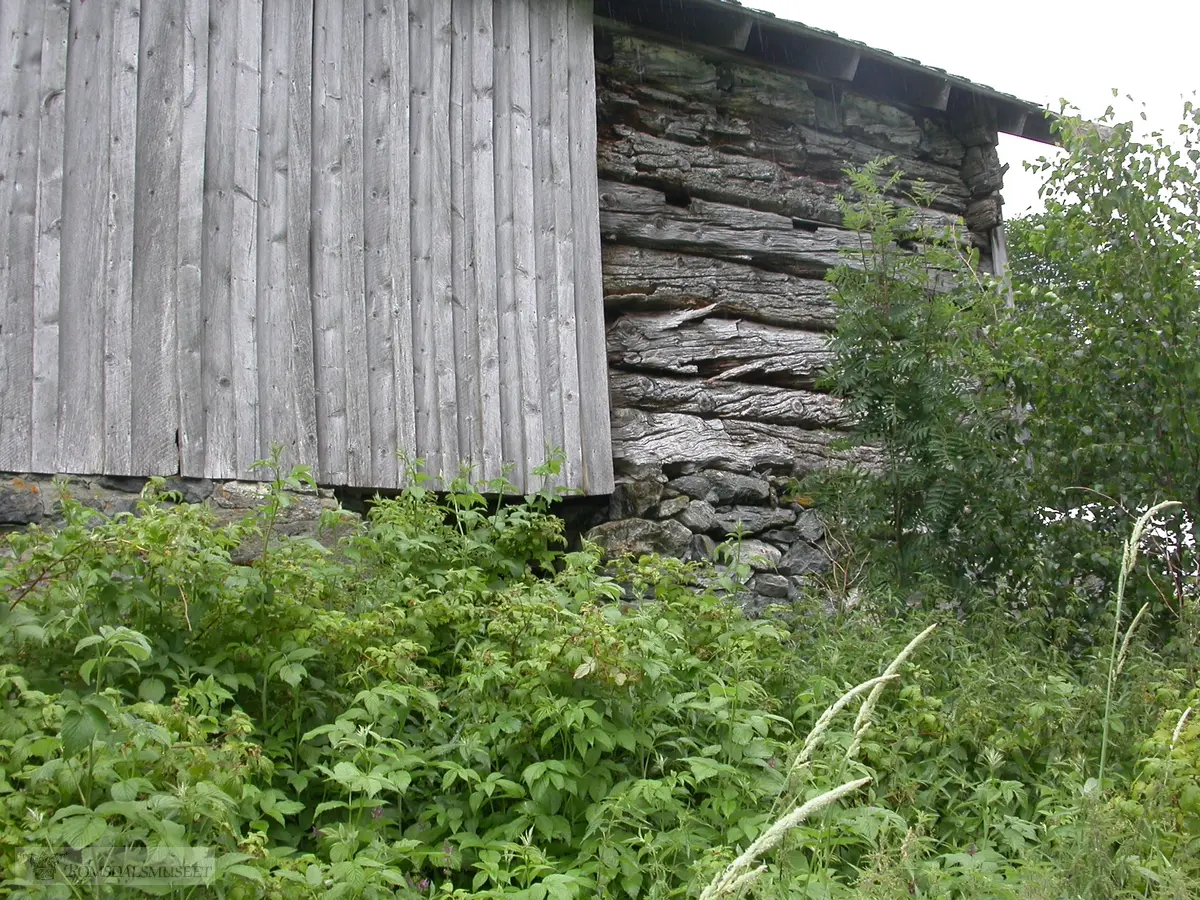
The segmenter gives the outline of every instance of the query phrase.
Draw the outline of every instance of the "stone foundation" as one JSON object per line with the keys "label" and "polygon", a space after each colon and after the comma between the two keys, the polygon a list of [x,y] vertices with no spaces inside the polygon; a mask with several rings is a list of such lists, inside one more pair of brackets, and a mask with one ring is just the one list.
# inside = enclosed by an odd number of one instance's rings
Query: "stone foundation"
{"label": "stone foundation", "polygon": [[789,479],[764,473],[741,473],[708,468],[671,478],[660,468],[642,466],[619,477],[609,504],[608,521],[591,528],[584,536],[602,547],[608,555],[657,553],[689,560],[711,559],[717,546],[740,528],[739,561],[749,566],[752,572],[741,600],[748,612],[757,613],[769,606],[795,600],[807,575],[830,570],[830,559],[825,548],[824,529],[817,512],[787,498],[785,492]]}
{"label": "stone foundation", "polygon": [[[713,559],[718,544],[741,527],[740,560],[752,570],[740,602],[754,615],[770,605],[794,601],[806,575],[827,571],[831,564],[825,550],[823,525],[815,511],[785,498],[787,478],[763,473],[741,473],[705,468],[671,478],[660,467],[637,466],[622,475],[605,508],[602,498],[566,498],[555,512],[566,520],[568,536],[583,536],[601,546],[608,555],[656,553],[688,560]],[[51,525],[61,523],[59,489],[50,476],[0,474],[0,531],[36,524]],[[264,483],[168,478],[165,490],[178,492],[186,503],[207,503],[222,524],[241,520],[261,503],[268,488]],[[106,476],[62,478],[66,491],[82,504],[109,516],[134,512],[147,478]],[[342,507],[331,489],[321,489],[315,493],[295,493],[291,505],[281,510],[275,528],[276,535],[312,537],[331,547],[345,530],[321,528],[322,515]],[[246,544],[234,553],[235,562],[246,562],[261,554],[261,546]],[[344,513],[352,518],[365,511],[364,497],[356,494],[343,499],[356,511]]]}

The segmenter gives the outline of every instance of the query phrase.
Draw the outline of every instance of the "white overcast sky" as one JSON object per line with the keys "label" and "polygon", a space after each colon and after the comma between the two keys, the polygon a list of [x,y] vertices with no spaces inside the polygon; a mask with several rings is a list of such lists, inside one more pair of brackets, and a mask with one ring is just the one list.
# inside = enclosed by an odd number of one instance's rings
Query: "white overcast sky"
{"label": "white overcast sky", "polygon": [[[1059,98],[1066,98],[1088,116],[1098,116],[1112,103],[1125,119],[1134,119],[1139,108],[1112,98],[1113,87],[1145,104],[1150,127],[1170,132],[1179,124],[1183,100],[1200,89],[1200,0],[1150,0],[1120,4],[1107,0],[997,0],[987,3],[965,3],[887,0],[744,0],[744,5],[819,28],[931,65],[1057,110]],[[1050,148],[1021,139],[1001,135],[1000,157],[1011,165],[1005,184],[1006,216],[1012,218],[1037,203],[1038,178],[1024,171],[1021,162],[1038,158]]]}

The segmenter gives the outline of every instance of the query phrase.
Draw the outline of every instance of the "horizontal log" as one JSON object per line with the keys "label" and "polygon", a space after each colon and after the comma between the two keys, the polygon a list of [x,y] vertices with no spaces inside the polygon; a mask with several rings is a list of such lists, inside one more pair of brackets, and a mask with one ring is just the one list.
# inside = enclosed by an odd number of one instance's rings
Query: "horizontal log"
{"label": "horizontal log", "polygon": [[997,193],[971,201],[967,211],[966,222],[971,231],[982,234],[986,234],[999,225],[1003,220],[1001,195]]}
{"label": "horizontal log", "polygon": [[830,227],[800,227],[786,216],[692,198],[686,205],[676,206],[669,203],[664,192],[602,180],[600,185],[601,233],[609,241],[663,250],[674,250],[763,266],[774,270],[799,274],[819,275],[843,262],[840,253],[860,247],[859,234]]}
{"label": "horizontal log", "polygon": [[[844,216],[840,200],[853,194],[846,178],[831,183],[801,175],[776,161],[716,150],[710,146],[686,143],[643,132],[622,124],[613,127],[611,137],[601,141],[598,150],[599,174],[603,178],[644,186],[711,201],[730,204],[838,227],[843,224]],[[940,210],[915,209],[912,224],[941,231],[950,228],[963,229],[963,220],[960,215]]]}
{"label": "horizontal log", "polygon": [[750,322],[708,317],[714,309],[707,307],[696,310],[651,314],[628,314],[617,319],[608,329],[607,340],[609,364],[615,368],[695,376],[720,380],[766,380],[787,386],[809,387],[831,358],[824,335]]}
{"label": "horizontal log", "polygon": [[799,277],[738,263],[704,257],[616,244],[606,244],[602,247],[605,301],[607,310],[646,312],[711,306],[714,314],[730,318],[744,318],[768,324],[814,330],[830,330],[834,323],[833,285],[823,280]]}
{"label": "horizontal log", "polygon": [[878,454],[868,448],[835,452],[830,445],[841,434],[828,430],[812,430],[789,426],[729,419],[708,419],[680,413],[653,413],[616,407],[612,416],[614,458],[619,466],[662,466],[694,469],[713,468],[735,471],[769,470],[799,476],[830,465],[850,462],[869,467],[878,465]]}
{"label": "horizontal log", "polygon": [[1003,177],[1007,167],[1000,163],[997,148],[992,145],[982,147],[971,147],[966,153],[961,172],[964,182],[975,197],[983,197],[999,191],[1003,188]]}
{"label": "horizontal log", "polygon": [[844,427],[847,422],[840,399],[812,391],[724,381],[687,380],[614,370],[610,372],[609,384],[612,406],[650,411],[684,413],[707,418],[729,418],[804,427]]}
{"label": "horizontal log", "polygon": [[894,155],[910,177],[941,185],[947,190],[938,206],[949,208],[968,199],[959,172],[966,147],[952,132],[951,121],[926,114],[915,115],[903,109],[844,90],[834,100],[829,97],[829,88],[798,75],[762,65],[746,64],[745,58],[707,47],[663,41],[656,36],[634,33],[616,23],[607,38],[611,51],[598,68],[600,121],[603,126],[624,121],[643,131],[763,159],[773,159],[807,175],[837,182],[847,164],[859,166],[882,155]]}

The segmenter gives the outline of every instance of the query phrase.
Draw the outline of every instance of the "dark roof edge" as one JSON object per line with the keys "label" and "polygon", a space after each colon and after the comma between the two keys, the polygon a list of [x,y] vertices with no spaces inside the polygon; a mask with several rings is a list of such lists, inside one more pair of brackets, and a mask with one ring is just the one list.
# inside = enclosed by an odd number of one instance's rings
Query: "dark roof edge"
{"label": "dark roof edge", "polygon": [[1042,106],[933,67],[825,31],[747,8],[729,0],[594,0],[596,15],[668,33],[693,42],[735,51],[770,64],[803,72],[833,83],[842,84],[856,92],[909,107],[932,110],[967,119],[997,131],[1049,144],[1057,143],[1050,126],[1055,117]]}

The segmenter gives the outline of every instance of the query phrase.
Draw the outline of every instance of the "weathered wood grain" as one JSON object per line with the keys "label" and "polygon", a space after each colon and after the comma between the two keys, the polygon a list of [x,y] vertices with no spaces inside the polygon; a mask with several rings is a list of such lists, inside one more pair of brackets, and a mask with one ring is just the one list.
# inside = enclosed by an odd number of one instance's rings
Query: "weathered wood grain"
{"label": "weathered wood grain", "polygon": [[[532,0],[529,12],[531,87],[530,123],[532,128],[532,197],[534,203],[532,229],[535,250],[533,323],[537,346],[536,354],[540,393],[539,400],[543,426],[542,447],[561,450],[565,446],[564,403],[562,380],[562,362],[559,346],[560,329],[558,294],[559,279],[555,211],[556,196],[552,158],[553,137],[552,116],[555,100],[552,78],[550,7],[562,5]],[[551,483],[563,484],[562,472]]]}
{"label": "weathered wood grain", "polygon": [[840,400],[827,394],[806,390],[784,388],[767,385],[685,379],[613,370],[609,377],[612,407],[632,408],[648,411],[692,414],[704,418],[737,419],[809,428],[830,427],[845,427],[848,423]]}
{"label": "weathered wood grain", "polygon": [[203,286],[205,141],[208,109],[209,17],[209,0],[183,0],[181,18],[183,49],[180,139],[178,266],[176,317],[176,351],[179,464],[179,474],[196,477],[204,475],[205,439],[204,375],[203,364],[205,319]]}
{"label": "weathered wood grain", "polygon": [[583,485],[589,493],[609,493],[613,487],[612,454],[608,439],[610,420],[606,386],[607,370],[602,351],[604,343],[603,289],[599,253],[601,228],[597,213],[600,204],[596,168],[596,90],[593,45],[593,22],[591,5],[583,0],[570,0],[568,23],[568,71],[570,115],[572,189],[575,230],[574,234],[577,341],[581,389],[581,427],[583,451]]}
{"label": "weathered wood grain", "polygon": [[234,95],[232,250],[232,287],[230,327],[233,365],[232,380],[235,424],[236,472],[243,477],[249,475],[254,462],[268,455],[269,445],[262,436],[258,374],[259,364],[259,339],[257,291],[258,231],[259,196],[258,189],[261,58],[263,39],[262,0],[239,0],[236,23],[236,45],[234,69]]}
{"label": "weathered wood grain", "polygon": [[54,469],[59,472],[95,473],[104,471],[104,426],[105,370],[104,362],[106,239],[108,216],[108,165],[111,141],[109,93],[113,67],[113,19],[101,4],[74,1],[70,26],[65,115],[62,245],[71,251],[62,258],[59,345],[58,445]]}
{"label": "weathered wood grain", "polygon": [[110,125],[112,130],[108,174],[108,216],[106,224],[104,363],[104,472],[122,475],[133,475],[132,434],[134,425],[132,408],[133,380],[133,263],[134,249],[136,130],[138,115],[138,77],[141,0],[118,0],[113,11],[113,71],[110,87]]}
{"label": "weathered wood grain", "polygon": [[427,145],[430,184],[429,205],[426,214],[431,230],[430,259],[432,274],[432,292],[427,299],[432,307],[433,375],[436,382],[434,418],[436,427],[425,455],[434,463],[433,471],[448,480],[457,474],[459,451],[455,354],[455,342],[452,282],[453,252],[451,228],[451,71],[453,44],[451,5],[447,0],[432,0],[429,9],[432,78],[429,89],[430,141]]}
{"label": "weathered wood grain", "polygon": [[364,218],[363,120],[364,0],[344,0],[340,4],[342,15],[341,133],[337,138],[342,149],[340,239],[343,274],[343,296],[339,299],[345,323],[343,330],[345,343],[341,350],[345,376],[346,440],[346,483],[355,486],[371,486],[370,417],[370,392],[363,236]]}
{"label": "weathered wood grain", "polygon": [[[367,353],[369,380],[371,478],[376,487],[399,486],[397,451],[412,448],[400,438],[400,416],[411,416],[411,362],[405,362],[401,354],[411,354],[411,309],[407,291],[408,227],[407,61],[407,3],[394,4],[388,0],[370,0],[365,11],[364,62],[364,279],[367,321]],[[401,398],[402,386],[407,383],[408,398]]]}
{"label": "weathered wood grain", "polygon": [[238,0],[210,0],[208,47],[209,78],[205,87],[207,122],[204,154],[201,265],[202,351],[202,475],[211,478],[228,478],[238,471],[234,385],[233,330],[233,270],[234,242],[233,217],[236,184],[235,180],[236,100],[237,35],[240,26]]}
{"label": "weathered wood grain", "polygon": [[564,88],[569,88],[570,70],[569,8],[565,3],[549,1],[541,3],[540,14],[548,17],[549,39],[549,70],[547,78],[550,89],[550,173],[552,190],[554,263],[556,275],[553,303],[557,306],[555,335],[556,345],[549,350],[558,358],[558,380],[548,388],[561,398],[563,427],[560,447],[563,452],[563,483],[570,485],[580,484],[584,470],[581,409],[582,409],[575,296],[575,231],[572,219],[572,199],[570,111],[568,103],[563,102]]}
{"label": "weathered wood grain", "polygon": [[[0,436],[40,430],[40,466],[61,471],[245,477],[276,441],[285,446],[285,464],[308,463],[324,483],[388,488],[401,483],[394,449],[425,455],[433,472],[452,474],[464,462],[485,478],[499,477],[507,460],[520,490],[538,486],[525,477],[553,443],[567,453],[560,484],[602,491],[611,486],[595,148],[595,94],[590,7],[543,0],[413,0],[411,6],[374,0],[192,0],[150,6],[142,0],[50,0],[3,6],[0,21],[9,67],[0,68],[0,113],[13,93],[31,106],[26,138],[2,122],[0,196],[7,212],[20,199],[9,158],[27,151],[30,185],[24,302],[23,398],[8,390],[0,401],[29,420]],[[46,21],[45,32],[28,38],[21,17]],[[32,75],[22,73],[23,41],[33,50]],[[5,306],[0,342],[17,334]],[[12,468],[30,468],[32,442]]]}
{"label": "weathered wood grain", "polygon": [[493,135],[495,74],[494,69],[494,5],[489,3],[472,3],[471,61],[469,118],[472,171],[469,226],[471,233],[473,289],[471,295],[472,340],[478,339],[480,448],[481,460],[480,477],[487,481],[501,476],[504,459],[502,445],[500,359],[497,284],[497,254],[495,148]]}
{"label": "weathered wood grain", "polygon": [[453,342],[453,350],[456,379],[456,410],[460,460],[474,472],[478,472],[482,464],[481,405],[479,371],[479,339],[472,297],[474,290],[472,268],[474,232],[470,225],[474,173],[470,116],[472,64],[471,51],[473,3],[458,2],[452,4],[453,49],[451,56],[450,143],[452,269],[451,273]]}
{"label": "weathered wood grain", "polygon": [[[840,227],[845,219],[839,200],[853,196],[848,180],[843,178],[831,183],[802,174],[772,158],[761,158],[649,134],[623,124],[613,125],[611,137],[599,142],[599,174],[606,179],[647,186],[672,193],[774,213],[793,218]],[[962,215],[934,209],[922,209],[905,202],[913,211],[913,226],[940,231],[965,228]]]}
{"label": "weathered wood grain", "polygon": [[42,4],[25,3],[0,14],[0,63],[6,70],[0,82],[0,142],[0,278],[0,467],[27,472],[32,459],[32,379],[35,323],[34,311],[35,267],[37,236],[37,197],[40,66],[44,9]]}
{"label": "weathered wood grain", "polygon": [[656,190],[604,181],[600,189],[600,226],[606,240],[662,250],[679,251],[739,262],[747,262],[778,271],[801,275],[819,275],[843,262],[842,252],[857,249],[862,239],[857,233],[833,228],[799,228],[786,216],[691,198],[684,207],[671,205],[663,193]]}
{"label": "weathered wood grain", "polygon": [[434,162],[431,158],[435,112],[432,107],[433,73],[433,0],[410,0],[409,36],[411,92],[410,121],[410,174],[412,194],[411,233],[411,280],[413,300],[413,328],[416,447],[417,456],[425,460],[427,473],[439,474],[440,460],[437,456],[437,401],[434,274],[433,269],[433,232],[432,183],[434,176]]}
{"label": "weathered wood grain", "polygon": [[773,383],[802,387],[810,386],[830,358],[824,335],[749,322],[709,317],[711,307],[696,310],[654,314],[628,314],[617,319],[608,329],[608,355],[611,366],[629,370],[650,371],[715,379],[769,380]]}
{"label": "weathered wood grain", "polygon": [[130,425],[131,453],[130,474],[173,474],[178,470],[177,425],[179,417],[176,377],[176,323],[179,267],[180,191],[184,38],[183,6],[149,3],[141,11],[141,37],[137,70],[136,167],[132,244],[131,419]]}
{"label": "weathered wood grain", "polygon": [[867,466],[877,465],[878,455],[867,448],[844,452],[830,450],[830,442],[840,436],[837,431],[817,430],[732,419],[711,419],[679,413],[653,413],[615,408],[613,415],[613,454],[618,462],[627,465],[658,465],[687,469],[716,468],[737,471],[767,470],[798,476],[835,464],[851,463]]}
{"label": "weathered wood grain", "polygon": [[611,311],[650,312],[711,306],[714,314],[727,318],[743,318],[767,324],[810,330],[830,330],[834,324],[833,285],[821,279],[805,278],[723,260],[617,244],[606,244],[603,249],[605,305]]}
{"label": "weathered wood grain", "polygon": [[796,172],[833,183],[841,183],[846,165],[860,166],[882,155],[894,155],[907,176],[898,187],[901,193],[910,191],[916,178],[939,186],[943,192],[936,207],[959,213],[969,196],[958,173],[965,149],[948,120],[918,117],[898,107],[842,90],[834,103],[799,74],[746,63],[745,58],[719,49],[671,40],[606,20],[600,20],[613,54],[601,67],[600,120],[607,125],[625,123],[640,131],[698,145],[707,144],[761,160],[772,160]]}
{"label": "weathered wood grain", "polygon": [[263,33],[261,112],[259,136],[256,321],[259,332],[257,389],[260,415],[260,456],[268,456],[274,443],[283,447],[285,466],[317,463],[312,442],[312,361],[310,287],[307,262],[310,185],[311,106],[307,89],[296,90],[296,83],[311,84],[312,5],[285,0],[266,0]]}
{"label": "weathered wood grain", "polygon": [[287,87],[288,120],[287,179],[287,294],[288,336],[286,378],[291,390],[285,419],[290,429],[286,435],[295,464],[308,466],[319,473],[318,431],[315,384],[315,345],[313,331],[311,274],[313,89],[314,6],[306,0],[292,0],[293,7],[289,15],[289,77]]}
{"label": "weathered wood grain", "polygon": [[535,207],[534,148],[533,138],[530,9],[530,0],[509,0],[511,8],[510,40],[511,104],[507,111],[512,131],[513,225],[514,255],[514,290],[516,302],[517,348],[520,376],[524,454],[522,458],[527,471],[545,460],[546,440],[541,383],[541,369],[544,363],[539,354],[539,310],[535,273],[537,216]]}
{"label": "weathered wood grain", "polygon": [[[494,70],[495,74],[493,131],[494,141],[494,185],[496,236],[497,319],[502,460],[517,463],[525,458],[524,430],[519,351],[518,297],[516,293],[514,205],[514,146],[512,125],[508,114],[513,105],[513,6],[507,2],[495,5]],[[522,477],[524,473],[514,472],[515,477]]]}
{"label": "weathered wood grain", "polygon": [[[411,248],[411,138],[410,134],[411,72],[408,29],[409,13],[408,0],[396,0],[391,7],[396,15],[392,27],[393,82],[391,119],[393,148],[390,172],[392,176],[390,202],[389,253],[394,262],[392,269],[393,369],[395,373],[396,442],[392,450],[410,460],[417,454],[414,373],[414,323],[410,274]],[[397,484],[406,473],[397,465]]]}
{"label": "weathered wood grain", "polygon": [[344,91],[343,32],[342,4],[336,0],[323,0],[314,6],[312,236],[312,294],[314,333],[316,414],[321,426],[317,439],[321,473],[336,483],[345,483],[348,478],[347,437],[346,319],[343,311],[348,287],[342,220],[344,209],[342,202],[343,160],[345,130],[342,119]]}
{"label": "weathered wood grain", "polygon": [[69,0],[55,0],[45,4],[38,99],[38,130],[37,211],[33,321],[31,439],[30,471],[40,473],[54,473],[57,442],[59,327],[63,179]]}

